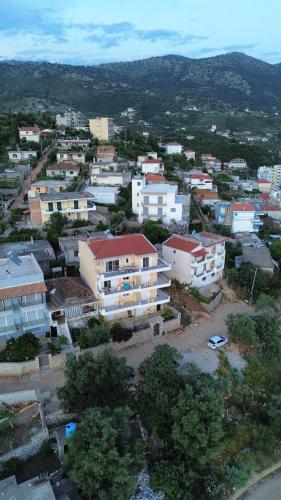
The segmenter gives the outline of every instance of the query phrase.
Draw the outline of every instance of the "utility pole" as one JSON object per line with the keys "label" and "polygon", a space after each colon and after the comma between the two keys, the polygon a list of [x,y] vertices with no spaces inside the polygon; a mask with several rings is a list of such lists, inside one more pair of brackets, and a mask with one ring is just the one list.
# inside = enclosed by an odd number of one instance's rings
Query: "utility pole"
{"label": "utility pole", "polygon": [[252,284],[250,297],[250,301],[249,303],[251,307],[252,303],[254,288],[256,279],[257,271],[258,268],[256,266],[254,276]]}

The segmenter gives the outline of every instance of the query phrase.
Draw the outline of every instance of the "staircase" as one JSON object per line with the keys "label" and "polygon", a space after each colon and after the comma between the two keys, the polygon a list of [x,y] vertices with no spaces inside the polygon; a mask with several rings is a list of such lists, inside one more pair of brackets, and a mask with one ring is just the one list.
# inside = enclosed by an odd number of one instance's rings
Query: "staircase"
{"label": "staircase", "polygon": [[67,322],[61,322],[63,323],[59,323],[57,327],[57,333],[58,337],[63,336],[67,339],[67,343],[66,347],[71,347],[72,345],[72,340],[69,328]]}

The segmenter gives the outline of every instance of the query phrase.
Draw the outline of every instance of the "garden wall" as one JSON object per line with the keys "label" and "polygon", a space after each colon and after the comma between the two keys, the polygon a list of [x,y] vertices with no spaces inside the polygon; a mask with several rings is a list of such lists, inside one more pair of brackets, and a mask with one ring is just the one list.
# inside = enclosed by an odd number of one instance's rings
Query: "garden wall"
{"label": "garden wall", "polygon": [[21,402],[23,402],[38,401],[38,397],[35,389],[31,390],[26,390],[0,394],[0,403],[4,403],[9,405]]}
{"label": "garden wall", "polygon": [[201,302],[201,305],[209,312],[213,312],[218,306],[221,302],[223,297],[223,293],[220,291],[213,301],[208,304],[204,303]]}
{"label": "garden wall", "polygon": [[16,377],[20,377],[24,375],[32,373],[37,372],[40,370],[39,365],[39,360],[37,356],[34,360],[23,362],[0,362],[0,377],[10,377],[8,376]]}

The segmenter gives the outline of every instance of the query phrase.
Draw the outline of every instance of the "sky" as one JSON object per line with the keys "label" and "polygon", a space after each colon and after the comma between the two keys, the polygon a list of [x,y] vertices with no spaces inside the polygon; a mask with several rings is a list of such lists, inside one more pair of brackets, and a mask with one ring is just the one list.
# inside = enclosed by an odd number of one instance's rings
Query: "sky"
{"label": "sky", "polygon": [[208,57],[228,52],[239,51],[271,63],[281,62],[281,41],[280,32],[281,0],[105,0],[0,0],[0,60],[10,60],[47,61],[60,63],[90,65],[108,62],[127,61],[168,54],[177,54],[194,58]]}

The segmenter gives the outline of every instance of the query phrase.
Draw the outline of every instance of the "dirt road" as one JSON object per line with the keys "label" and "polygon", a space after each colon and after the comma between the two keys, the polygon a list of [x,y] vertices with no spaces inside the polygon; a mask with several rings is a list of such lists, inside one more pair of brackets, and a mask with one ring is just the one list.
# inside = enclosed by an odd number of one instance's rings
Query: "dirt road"
{"label": "dirt road", "polygon": [[280,500],[281,496],[281,475],[279,474],[274,476],[269,477],[263,481],[262,481],[252,488],[252,492],[250,489],[250,493],[244,495],[242,498],[246,500],[262,500],[266,499],[271,500]]}
{"label": "dirt road", "polygon": [[9,209],[13,209],[18,208],[19,205],[23,203],[25,194],[27,193],[32,182],[34,182],[36,179],[37,174],[41,171],[47,158],[47,156],[50,151],[51,145],[50,147],[46,149],[42,157],[38,162],[36,166],[24,180],[19,194],[15,199],[11,206],[10,205]]}

